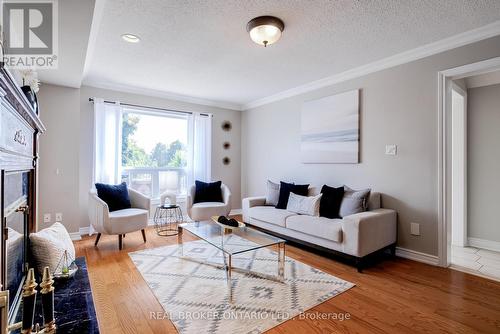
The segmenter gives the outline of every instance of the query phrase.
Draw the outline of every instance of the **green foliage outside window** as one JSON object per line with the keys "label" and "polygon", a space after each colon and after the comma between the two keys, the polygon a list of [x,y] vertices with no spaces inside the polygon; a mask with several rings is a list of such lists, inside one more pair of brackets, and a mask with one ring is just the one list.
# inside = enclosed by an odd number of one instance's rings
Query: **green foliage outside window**
{"label": "green foliage outside window", "polygon": [[122,125],[122,166],[127,167],[150,167],[154,168],[169,167],[186,167],[186,150],[185,145],[178,140],[174,141],[167,146],[163,143],[157,143],[149,154],[145,152],[145,150],[138,146],[136,142],[132,137],[136,130],[140,120],[140,116],[131,115],[126,112],[123,116]]}

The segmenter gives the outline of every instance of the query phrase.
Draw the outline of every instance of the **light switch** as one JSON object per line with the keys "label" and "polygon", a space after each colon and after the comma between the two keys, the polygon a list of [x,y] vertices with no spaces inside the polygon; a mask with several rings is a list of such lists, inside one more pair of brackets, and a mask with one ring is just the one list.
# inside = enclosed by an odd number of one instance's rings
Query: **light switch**
{"label": "light switch", "polygon": [[58,222],[62,222],[62,215],[63,217],[62,213],[56,213],[55,217],[55,221]]}
{"label": "light switch", "polygon": [[45,213],[43,217],[44,223],[50,223],[51,221],[51,214],[49,213]]}
{"label": "light switch", "polygon": [[412,223],[410,224],[411,232],[410,230],[411,235],[419,236],[420,234],[419,228],[419,224],[417,223]]}
{"label": "light switch", "polygon": [[393,155],[393,156],[397,155],[397,145],[393,144],[389,144],[391,145],[386,145],[385,152],[386,155]]}

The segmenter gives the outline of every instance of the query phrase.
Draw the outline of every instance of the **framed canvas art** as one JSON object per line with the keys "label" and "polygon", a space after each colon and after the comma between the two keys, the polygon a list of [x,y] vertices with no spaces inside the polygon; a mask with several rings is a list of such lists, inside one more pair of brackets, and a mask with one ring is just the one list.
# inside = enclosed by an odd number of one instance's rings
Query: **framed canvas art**
{"label": "framed canvas art", "polygon": [[304,102],[301,114],[301,138],[300,142],[301,160],[304,163],[359,163],[359,90],[354,90],[310,101]]}

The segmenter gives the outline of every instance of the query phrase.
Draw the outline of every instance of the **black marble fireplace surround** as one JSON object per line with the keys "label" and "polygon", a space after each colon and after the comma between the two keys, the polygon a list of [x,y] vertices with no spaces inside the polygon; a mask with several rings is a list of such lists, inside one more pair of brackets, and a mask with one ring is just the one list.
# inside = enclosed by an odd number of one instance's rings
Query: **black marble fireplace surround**
{"label": "black marble fireplace surround", "polygon": [[[78,334],[98,334],[99,330],[87,269],[86,262],[84,257],[80,257],[75,261],[79,269],[73,278],[62,280],[56,280],[54,284],[55,289],[54,302],[55,317],[57,328],[57,333]],[[42,324],[43,322],[41,311],[41,299],[37,298],[36,312],[34,322]]]}

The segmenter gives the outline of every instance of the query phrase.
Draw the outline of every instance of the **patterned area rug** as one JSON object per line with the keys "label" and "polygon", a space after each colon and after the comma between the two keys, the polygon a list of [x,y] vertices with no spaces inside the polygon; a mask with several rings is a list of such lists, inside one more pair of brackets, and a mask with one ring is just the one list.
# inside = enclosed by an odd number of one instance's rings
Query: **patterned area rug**
{"label": "patterned area rug", "polygon": [[[285,268],[285,282],[281,283],[236,271],[232,272],[233,292],[233,303],[229,302],[228,288],[225,271],[211,266],[179,258],[176,245],[129,253],[130,257],[165,310],[165,314],[153,314],[154,319],[170,319],[181,334],[219,333],[261,333],[351,288],[354,284],[335,277],[298,261],[286,257]],[[232,266],[270,275],[277,273],[278,267],[277,253],[266,248],[234,256]],[[202,260],[223,264],[222,256],[218,249],[200,240],[184,243],[184,255]]]}

